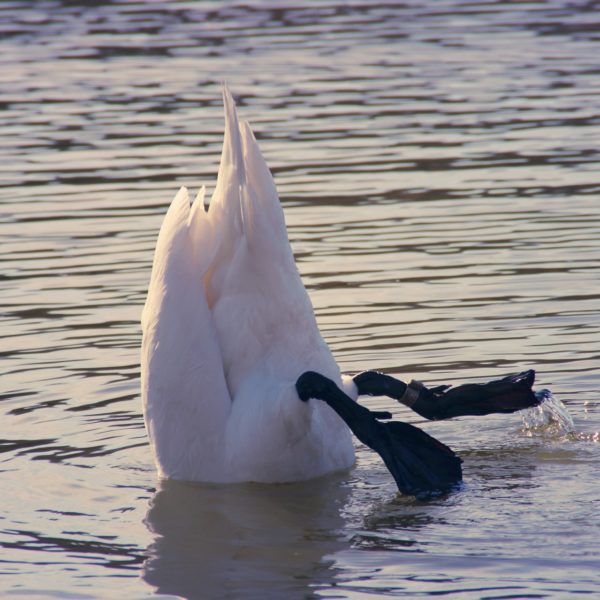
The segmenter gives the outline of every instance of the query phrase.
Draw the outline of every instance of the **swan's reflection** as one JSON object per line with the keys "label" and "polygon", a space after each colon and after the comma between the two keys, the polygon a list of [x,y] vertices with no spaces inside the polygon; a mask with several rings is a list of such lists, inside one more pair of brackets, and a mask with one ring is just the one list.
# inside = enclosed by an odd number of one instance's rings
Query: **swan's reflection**
{"label": "swan's reflection", "polygon": [[242,484],[236,485],[189,484],[170,481],[161,482],[148,511],[146,522],[155,539],[148,549],[143,572],[144,579],[160,593],[173,594],[187,598],[306,598],[316,587],[333,582],[335,572],[323,557],[348,547],[343,535],[344,521],[340,512],[348,500],[350,489],[339,475],[306,482],[276,485]]}

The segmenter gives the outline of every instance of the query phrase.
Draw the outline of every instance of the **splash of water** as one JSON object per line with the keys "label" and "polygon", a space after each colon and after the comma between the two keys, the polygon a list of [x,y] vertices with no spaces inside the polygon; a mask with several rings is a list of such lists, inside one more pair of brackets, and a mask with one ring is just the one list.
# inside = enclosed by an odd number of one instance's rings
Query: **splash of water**
{"label": "splash of water", "polygon": [[545,389],[535,393],[541,401],[539,405],[521,412],[523,420],[523,429],[526,434],[531,437],[535,436],[554,437],[572,437],[576,436],[576,431],[574,422],[566,406],[559,400],[553,396],[550,390]]}

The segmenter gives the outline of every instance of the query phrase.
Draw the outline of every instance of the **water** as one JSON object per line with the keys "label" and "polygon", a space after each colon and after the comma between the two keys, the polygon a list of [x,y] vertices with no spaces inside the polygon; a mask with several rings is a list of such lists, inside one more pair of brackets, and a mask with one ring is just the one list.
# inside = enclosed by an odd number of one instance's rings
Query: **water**
{"label": "water", "polygon": [[562,436],[566,437],[578,435],[576,429],[573,419],[565,405],[561,401],[554,398],[549,390],[544,390],[538,393],[542,398],[541,403],[537,406],[521,412],[525,432],[529,435],[547,435],[551,437],[558,436]]}
{"label": "water", "polygon": [[[600,8],[596,2],[336,2],[291,3],[131,2],[18,1],[0,3],[0,211],[2,324],[0,410],[0,595],[10,598],[145,598],[157,593],[195,598],[365,598],[449,595],[453,598],[572,598],[600,596],[600,486],[598,478],[600,415],[600,185],[598,181]],[[433,384],[480,381],[530,367],[538,369],[537,388],[549,387],[574,420],[573,431],[549,431],[514,414],[427,424],[383,398],[366,403],[425,428],[463,456],[465,483],[457,493],[424,502],[397,495],[390,476],[372,453],[359,446],[356,469],[304,484],[216,486],[156,482],[143,427],[139,395],[139,318],[148,281],[155,238],[165,209],[179,185],[214,187],[223,125],[219,87],[227,79],[273,170],[286,213],[290,238],[324,333],[345,372],[374,368]]]}

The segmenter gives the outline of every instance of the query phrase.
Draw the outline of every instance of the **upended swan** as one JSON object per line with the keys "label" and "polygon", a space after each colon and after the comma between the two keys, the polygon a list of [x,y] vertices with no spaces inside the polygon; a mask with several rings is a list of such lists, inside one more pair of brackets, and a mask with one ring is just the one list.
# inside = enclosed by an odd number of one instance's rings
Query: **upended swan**
{"label": "upended swan", "polygon": [[351,431],[363,442],[379,453],[401,491],[409,494],[448,488],[461,480],[461,460],[447,447],[413,425],[390,421],[390,413],[373,412],[355,402],[359,395],[389,395],[429,419],[514,411],[538,404],[541,398],[532,391],[533,370],[486,384],[430,388],[415,383],[407,384],[382,373],[369,370],[354,377],[342,375],[318,328],[311,302],[300,278],[287,237],[284,216],[273,180],[248,124],[238,120],[234,100],[224,88],[225,132],[217,183],[208,211],[204,204],[205,187],[200,190],[191,207],[187,189],[182,187],[171,203],[159,233],[146,303],[142,315],[143,339],[141,361],[142,396],[145,422],[159,476],[179,480],[213,482],[285,482],[303,480],[352,467],[355,457]]}

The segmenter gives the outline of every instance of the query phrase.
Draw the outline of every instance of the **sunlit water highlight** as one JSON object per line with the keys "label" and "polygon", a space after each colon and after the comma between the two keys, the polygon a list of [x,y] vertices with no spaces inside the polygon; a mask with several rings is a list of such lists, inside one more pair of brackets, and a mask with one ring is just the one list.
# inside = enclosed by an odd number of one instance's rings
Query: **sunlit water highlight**
{"label": "sunlit water highlight", "polygon": [[[360,598],[445,596],[455,598],[600,598],[600,443],[600,196],[598,142],[600,135],[600,11],[594,2],[563,1],[499,2],[458,1],[257,3],[16,0],[0,4],[0,285],[2,304],[0,419],[0,596],[22,598],[142,598],[158,593],[191,598]],[[374,368],[433,384],[479,381],[535,367],[538,389],[549,388],[554,396],[531,414],[488,417],[427,424],[385,398],[366,399],[367,405],[418,425],[455,449],[464,460],[464,485],[455,493],[424,502],[397,495],[389,474],[373,454],[358,446],[354,470],[304,484],[217,486],[156,481],[142,420],[139,393],[139,324],[157,232],[167,206],[179,185],[214,187],[223,126],[219,83],[225,78],[238,98],[242,117],[251,121],[280,191],[292,246],[323,332],[344,372]],[[565,421],[564,404],[575,425]]]}

